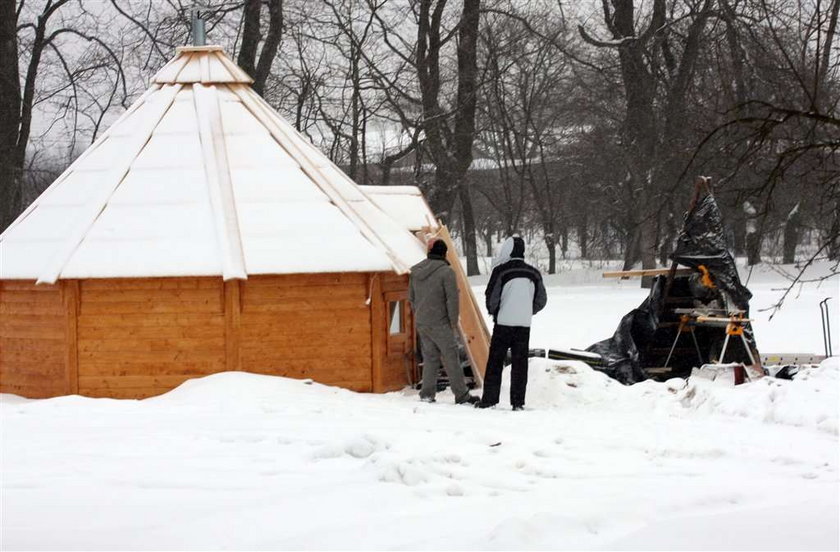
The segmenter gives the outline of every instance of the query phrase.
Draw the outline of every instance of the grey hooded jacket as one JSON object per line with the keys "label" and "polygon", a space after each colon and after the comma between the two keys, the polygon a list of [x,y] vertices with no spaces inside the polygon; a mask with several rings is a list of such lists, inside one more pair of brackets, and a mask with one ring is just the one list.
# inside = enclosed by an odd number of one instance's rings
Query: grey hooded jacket
{"label": "grey hooded jacket", "polygon": [[419,326],[444,326],[457,327],[459,315],[458,290],[454,272],[447,262],[442,257],[431,256],[412,267],[410,275],[409,290],[409,301],[415,314],[415,323]]}

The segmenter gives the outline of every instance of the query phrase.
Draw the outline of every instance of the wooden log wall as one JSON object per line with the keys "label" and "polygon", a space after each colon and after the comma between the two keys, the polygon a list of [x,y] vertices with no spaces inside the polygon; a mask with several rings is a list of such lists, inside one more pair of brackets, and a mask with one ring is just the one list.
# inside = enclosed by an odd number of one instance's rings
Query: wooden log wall
{"label": "wooden log wall", "polygon": [[219,278],[160,278],[65,280],[54,286],[35,286],[33,282],[0,281],[0,391],[36,398],[78,393],[89,397],[142,398],[166,392],[186,380],[228,370],[236,370],[314,380],[359,391],[388,391],[406,385],[406,353],[413,351],[413,329],[409,312],[405,311],[406,336],[389,336],[387,299],[406,298],[408,277],[391,274],[344,273],[307,275],[255,276],[243,281],[223,281]]}
{"label": "wooden log wall", "polygon": [[0,281],[0,391],[32,398],[42,398],[65,394],[67,387],[66,375],[67,349],[67,319],[61,285],[47,285],[35,286],[34,282],[12,281]]}

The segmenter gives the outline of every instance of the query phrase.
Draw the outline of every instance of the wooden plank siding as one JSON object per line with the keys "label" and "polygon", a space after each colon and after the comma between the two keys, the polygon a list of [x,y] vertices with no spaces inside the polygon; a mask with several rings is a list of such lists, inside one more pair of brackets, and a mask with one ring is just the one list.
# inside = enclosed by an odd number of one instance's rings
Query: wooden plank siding
{"label": "wooden plank siding", "polygon": [[364,273],[345,273],[341,274],[325,274],[254,276],[241,283],[240,357],[243,371],[297,378],[310,378],[320,383],[339,386],[358,391],[372,391],[371,307],[368,303],[370,275]]}
{"label": "wooden plank siding", "polygon": [[8,280],[0,282],[0,392],[11,393],[31,398],[42,398],[62,395],[68,392],[66,363],[68,359],[66,312],[61,285],[35,285],[33,281],[22,281]]}
{"label": "wooden plank siding", "polygon": [[224,285],[220,278],[146,278],[136,279],[83,280],[80,284],[80,304],[78,318],[78,376],[79,393],[87,396],[125,398],[141,398],[164,393],[188,379],[226,371],[226,338]]}
{"label": "wooden plank siding", "polygon": [[[413,348],[413,325],[407,308],[404,312],[407,334],[389,342],[387,299],[407,294],[408,277],[387,273],[345,273],[335,274],[252,276],[248,280],[223,282],[219,277],[64,280],[53,286],[19,281],[0,281],[0,391],[36,398],[75,393],[93,397],[142,398],[164,393],[188,379],[231,370],[314,380],[359,391],[388,391],[406,386],[405,352]],[[398,340],[399,359],[395,354]]]}

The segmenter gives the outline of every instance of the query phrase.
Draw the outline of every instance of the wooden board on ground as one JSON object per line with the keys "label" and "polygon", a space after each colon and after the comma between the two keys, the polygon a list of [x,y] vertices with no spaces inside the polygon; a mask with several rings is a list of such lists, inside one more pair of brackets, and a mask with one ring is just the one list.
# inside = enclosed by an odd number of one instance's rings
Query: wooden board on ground
{"label": "wooden board on ground", "polygon": [[[655,276],[662,275],[666,275],[670,272],[671,268],[662,268],[658,269],[651,269],[620,271],[609,271],[601,273],[603,278],[617,278]],[[687,268],[682,268],[675,271],[675,275],[688,275],[697,271],[695,269]]]}
{"label": "wooden board on ground", "polygon": [[459,292],[460,332],[469,359],[472,366],[476,384],[480,386],[483,382],[485,370],[489,353],[490,334],[484,319],[480,306],[472,292],[469,282],[457,255],[457,251],[446,226],[441,224],[439,229],[429,230],[419,233],[422,240],[425,234],[431,234],[438,239],[442,239],[448,245],[447,259],[455,272]]}

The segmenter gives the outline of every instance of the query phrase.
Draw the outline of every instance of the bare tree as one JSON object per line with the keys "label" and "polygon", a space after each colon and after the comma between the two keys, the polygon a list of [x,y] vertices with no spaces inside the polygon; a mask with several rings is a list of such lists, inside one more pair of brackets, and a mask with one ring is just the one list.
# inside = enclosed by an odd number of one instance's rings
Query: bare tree
{"label": "bare tree", "polygon": [[[478,274],[475,224],[469,188],[465,176],[473,157],[472,151],[475,132],[476,92],[478,82],[477,43],[480,9],[480,0],[464,0],[462,12],[454,29],[447,30],[444,21],[447,0],[419,0],[416,57],[418,83],[421,92],[425,143],[435,165],[435,183],[429,194],[430,203],[434,211],[447,221],[456,198],[460,200],[464,231],[463,239],[467,261],[468,275]],[[449,109],[445,107],[442,91],[443,79],[441,64],[445,46],[457,36],[457,88],[455,100]]]}
{"label": "bare tree", "polygon": [[[562,27],[563,23],[552,18],[551,14],[533,9],[529,14],[518,14],[517,18],[503,17],[485,26],[482,35],[487,67],[482,106],[484,128],[481,133],[483,143],[489,144],[499,165],[504,189],[518,189],[520,194],[529,193],[533,210],[549,255],[548,273],[556,272],[556,250],[559,243],[565,253],[568,248],[568,225],[563,216],[563,204],[567,196],[570,173],[563,158],[563,142],[574,139],[577,131],[568,115],[573,92],[566,83],[567,61],[564,56],[557,56],[552,45],[536,36],[517,22],[522,19],[537,20],[547,27]],[[501,205],[502,217],[510,221],[511,205]],[[508,221],[508,232],[513,232]]]}
{"label": "bare tree", "polygon": [[703,33],[714,6],[712,0],[687,1],[685,13],[680,14],[669,8],[665,0],[654,0],[647,22],[638,30],[642,16],[634,0],[603,1],[603,21],[611,35],[609,40],[597,40],[581,25],[578,30],[586,42],[597,47],[617,50],[626,102],[626,112],[622,131],[625,148],[625,161],[628,172],[628,181],[633,188],[633,204],[628,206],[636,214],[633,233],[625,257],[625,268],[629,268],[639,257],[646,269],[656,265],[658,222],[662,204],[657,198],[677,172],[673,169],[679,158],[673,154],[678,148],[685,121],[685,105],[703,43]]}
{"label": "bare tree", "polygon": [[[74,154],[76,137],[85,131],[92,137],[96,135],[105,115],[113,105],[125,105],[127,93],[120,49],[114,48],[103,39],[96,23],[97,15],[88,12],[83,0],[51,0],[31,6],[22,0],[1,0],[0,5],[0,88],[0,206],[0,229],[5,229],[24,208],[27,158],[31,154],[33,131],[38,116],[53,121],[41,121],[43,127],[50,129],[57,121],[68,120],[67,132],[70,138],[66,152],[69,157]],[[87,117],[90,123],[85,130],[80,121]]]}

